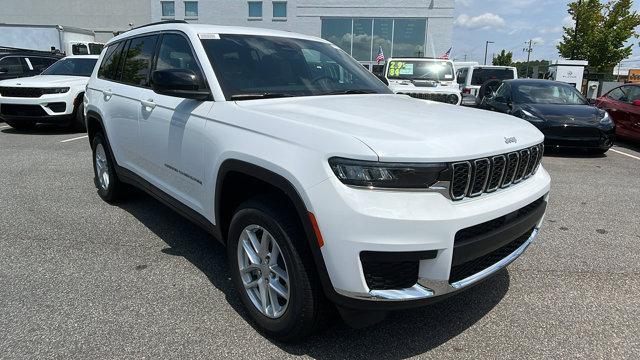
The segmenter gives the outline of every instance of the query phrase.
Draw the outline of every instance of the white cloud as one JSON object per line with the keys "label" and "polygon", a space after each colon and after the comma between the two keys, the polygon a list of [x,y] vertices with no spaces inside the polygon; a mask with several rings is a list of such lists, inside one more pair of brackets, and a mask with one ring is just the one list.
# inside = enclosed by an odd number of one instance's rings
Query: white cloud
{"label": "white cloud", "polygon": [[544,38],[540,37],[536,37],[531,39],[532,40],[534,44],[539,45],[544,45],[546,42]]}
{"label": "white cloud", "polygon": [[505,26],[506,24],[505,20],[497,14],[489,13],[484,13],[484,14],[472,17],[468,15],[464,14],[459,15],[455,21],[455,25],[461,27],[471,29],[479,29],[477,28],[487,29],[501,27]]}

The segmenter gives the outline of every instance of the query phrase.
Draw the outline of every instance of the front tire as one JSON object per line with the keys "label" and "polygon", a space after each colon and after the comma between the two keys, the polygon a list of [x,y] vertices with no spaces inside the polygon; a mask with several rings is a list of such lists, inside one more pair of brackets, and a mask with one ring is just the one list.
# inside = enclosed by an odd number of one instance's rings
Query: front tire
{"label": "front tire", "polygon": [[86,125],[84,115],[84,104],[81,102],[77,107],[74,112],[74,115],[71,123],[70,126],[73,130],[75,130],[79,132],[86,132]]}
{"label": "front tire", "polygon": [[92,141],[94,176],[94,183],[98,190],[98,195],[105,201],[112,204],[122,197],[123,189],[123,185],[118,178],[115,169],[115,163],[109,147],[102,133],[97,133]]}
{"label": "front tire", "polygon": [[278,199],[264,197],[247,201],[240,206],[233,217],[230,227],[227,248],[232,280],[243,303],[253,321],[269,336],[281,341],[297,341],[306,337],[321,327],[326,319],[328,306],[321,288],[310,253],[306,244],[306,236],[295,220],[295,213],[278,203]]}

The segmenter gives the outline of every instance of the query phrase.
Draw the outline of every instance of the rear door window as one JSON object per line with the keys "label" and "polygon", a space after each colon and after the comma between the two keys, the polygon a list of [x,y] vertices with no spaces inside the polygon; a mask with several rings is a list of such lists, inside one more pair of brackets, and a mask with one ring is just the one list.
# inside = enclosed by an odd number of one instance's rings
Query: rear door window
{"label": "rear door window", "polygon": [[149,85],[149,73],[157,39],[156,35],[135,38],[130,40],[130,44],[126,53],[126,57],[124,59],[124,66],[122,72],[122,82],[132,85],[145,87]]}
{"label": "rear door window", "polygon": [[622,87],[621,87],[611,90],[607,96],[611,99],[617,101],[624,102],[628,102],[628,98],[626,93]]}
{"label": "rear door window", "polygon": [[501,80],[514,79],[514,71],[511,69],[485,68],[477,68],[473,70],[471,85],[475,85],[480,86],[486,82],[490,80]]}

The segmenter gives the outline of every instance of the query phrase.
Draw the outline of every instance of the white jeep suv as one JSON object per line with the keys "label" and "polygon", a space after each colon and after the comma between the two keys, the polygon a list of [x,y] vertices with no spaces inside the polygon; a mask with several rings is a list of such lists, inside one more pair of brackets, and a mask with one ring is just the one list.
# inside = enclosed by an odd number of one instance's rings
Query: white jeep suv
{"label": "white jeep suv", "polygon": [[170,22],[145,26],[114,37],[108,44],[89,82],[85,98],[88,132],[93,151],[95,180],[99,196],[111,203],[123,194],[123,184],[136,185],[208,231],[227,248],[231,277],[251,318],[266,334],[285,341],[303,338],[329,318],[325,313],[335,305],[347,322],[357,327],[371,324],[389,310],[426,304],[478,283],[516,259],[533,242],[544,216],[551,179],[541,165],[543,135],[529,123],[513,117],[394,95],[381,81],[337,47],[322,39],[279,31]]}
{"label": "white jeep suv", "polygon": [[53,123],[72,127],[83,132],[85,128],[83,101],[83,96],[90,76],[93,71],[99,56],[95,55],[86,55],[84,56],[69,56],[59,60],[46,69],[39,75],[31,77],[12,79],[0,81],[0,118],[15,129],[24,130],[32,128],[38,123]]}
{"label": "white jeep suv", "polygon": [[394,93],[408,95],[418,99],[435,101],[455,105],[460,105],[462,98],[461,93],[456,81],[456,77],[453,62],[449,60],[428,58],[389,58],[385,66],[385,76],[389,87]]}

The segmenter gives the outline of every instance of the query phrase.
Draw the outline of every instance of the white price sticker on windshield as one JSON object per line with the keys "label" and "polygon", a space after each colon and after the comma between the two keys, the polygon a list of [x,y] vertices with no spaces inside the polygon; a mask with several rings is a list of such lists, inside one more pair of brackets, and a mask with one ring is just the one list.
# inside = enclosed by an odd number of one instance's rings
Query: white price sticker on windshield
{"label": "white price sticker on windshield", "polygon": [[202,33],[197,36],[202,40],[218,40],[220,39],[220,35],[216,33]]}

